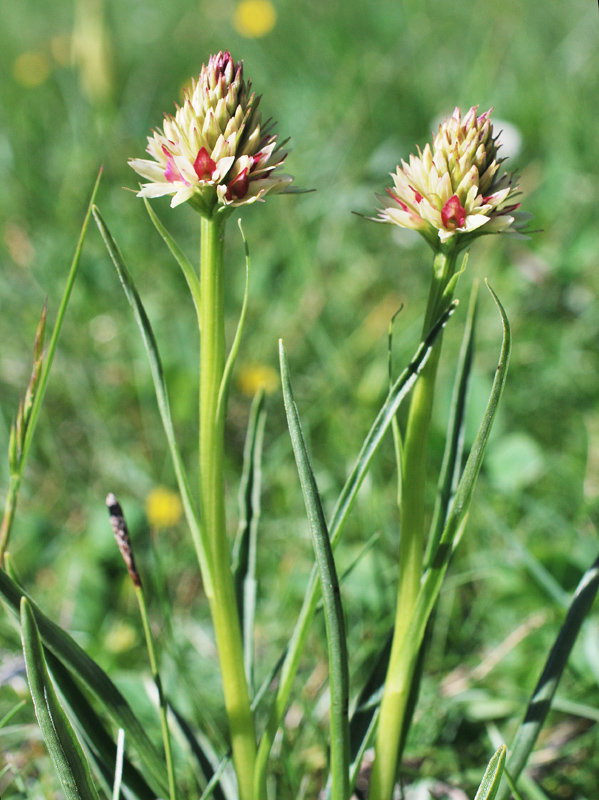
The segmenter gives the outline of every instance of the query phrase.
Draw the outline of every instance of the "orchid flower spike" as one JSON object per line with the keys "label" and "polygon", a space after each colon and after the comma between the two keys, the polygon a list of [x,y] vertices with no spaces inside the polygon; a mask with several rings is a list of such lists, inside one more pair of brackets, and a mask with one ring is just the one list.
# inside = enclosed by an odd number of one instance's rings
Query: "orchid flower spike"
{"label": "orchid flower spike", "polygon": [[151,198],[172,194],[171,207],[188,202],[207,218],[218,211],[263,200],[266,195],[285,191],[293,177],[276,172],[287,156],[268,122],[263,126],[258,107],[260,98],[251,91],[251,84],[243,79],[243,62],[234,62],[228,51],[211,56],[207,66],[203,65],[199,76],[184,93],[183,106],[177,107],[175,116],[166,114],[163,128],[149,137],[147,151],[154,160],[132,159],[128,162],[134,170],[150,182],[143,184],[138,196]]}
{"label": "orchid flower spike", "polygon": [[428,144],[417,155],[410,155],[409,164],[403,161],[392,176],[394,186],[387,189],[387,196],[380,196],[383,208],[379,209],[377,220],[416,230],[437,250],[447,247],[462,249],[478,236],[493,233],[506,233],[523,238],[520,231],[531,215],[517,210],[520,204],[513,201],[519,189],[512,174],[500,172],[501,159],[497,156],[499,136],[494,137],[490,116],[492,109],[477,116],[477,107],[472,107],[462,119],[459,107],[439,127],[439,133],[433,137],[432,147]]}

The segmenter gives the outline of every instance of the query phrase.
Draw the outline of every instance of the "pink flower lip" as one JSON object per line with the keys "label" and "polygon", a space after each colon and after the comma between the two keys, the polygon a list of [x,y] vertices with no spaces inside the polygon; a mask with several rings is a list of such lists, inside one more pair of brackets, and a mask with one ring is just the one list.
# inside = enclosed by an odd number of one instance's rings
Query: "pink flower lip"
{"label": "pink flower lip", "polygon": [[393,200],[399,204],[403,211],[409,212],[408,206],[396,195],[391,188],[387,187],[385,191]]}
{"label": "pink flower lip", "polygon": [[422,201],[423,197],[413,186],[410,186],[410,187],[414,193],[415,197],[415,201],[419,204]]}
{"label": "pink flower lip", "polygon": [[226,196],[228,200],[232,200],[234,196],[241,200],[247,194],[249,187],[248,169],[246,166],[240,173],[229,185],[227,191]]}
{"label": "pink flower lip", "polygon": [[210,180],[216,168],[216,164],[213,159],[211,159],[205,147],[201,147],[193,165],[196,174],[199,180]]}
{"label": "pink flower lip", "polygon": [[445,204],[441,211],[441,217],[443,226],[449,230],[454,230],[463,226],[466,219],[466,211],[461,205],[457,195],[453,195]]}
{"label": "pink flower lip", "polygon": [[190,184],[186,181],[177,167],[172,156],[164,145],[162,149],[167,159],[167,165],[165,169],[165,177],[168,182],[173,183],[180,181],[188,185]]}

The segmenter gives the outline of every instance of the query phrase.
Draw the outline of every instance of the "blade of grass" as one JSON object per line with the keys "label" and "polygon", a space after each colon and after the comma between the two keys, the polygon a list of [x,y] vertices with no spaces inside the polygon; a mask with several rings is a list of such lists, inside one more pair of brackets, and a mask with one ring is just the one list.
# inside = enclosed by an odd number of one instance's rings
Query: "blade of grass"
{"label": "blade of grass", "polygon": [[148,318],[140,298],[117,245],[96,206],[92,210],[96,222],[117,272],[127,299],[132,309],[141,334],[149,361],[159,410],[166,436],[187,520],[189,526],[199,562],[206,595],[211,598],[213,594],[209,543],[200,524],[198,514],[176,440],[171,414],[166,383],[157,344]]}
{"label": "blade of grass", "polygon": [[496,796],[501,778],[505,769],[506,753],[506,748],[503,744],[491,758],[475,797],[475,800],[493,800]]}
{"label": "blade of grass", "polygon": [[349,796],[349,765],[350,753],[348,707],[349,701],[349,680],[347,647],[343,611],[339,586],[330,539],[321,502],[302,431],[298,410],[293,398],[287,359],[282,341],[280,341],[280,363],[284,402],[290,434],[312,536],[315,555],[319,571],[327,633],[330,693],[330,738],[332,783],[331,794],[333,800],[347,800]]}
{"label": "blade of grass", "polygon": [[243,632],[245,669],[251,694],[254,695],[254,625],[257,587],[256,570],[257,533],[260,514],[261,472],[262,448],[266,415],[264,408],[264,390],[259,390],[252,403],[244,451],[244,463],[239,492],[240,521],[233,554],[233,570],[240,620]]}
{"label": "blade of grass", "polygon": [[92,782],[88,764],[80,744],[67,717],[58,700],[47,670],[40,638],[34,614],[27,600],[23,597],[20,606],[23,648],[28,681],[38,721],[47,747],[61,782],[67,800],[100,800]]}
{"label": "blade of grass", "polygon": [[[338,498],[329,526],[331,546],[335,547],[340,538],[344,524],[373,458],[403,400],[409,393],[431,353],[436,340],[458,305],[455,300],[434,325],[424,341],[419,346],[411,362],[398,378],[389,393],[364,442],[351,472]],[[319,582],[318,571],[315,566],[312,571],[300,613],[289,643],[282,669],[279,686],[264,733],[260,742],[256,767],[256,795],[265,797],[266,787],[266,769],[270,752],[279,726],[283,718],[291,693],[293,683],[319,599]]]}
{"label": "blade of grass", "polygon": [[5,714],[5,715],[0,721],[0,730],[6,726],[27,703],[26,699],[18,702],[15,707]]}
{"label": "blade of grass", "polygon": [[27,594],[4,570],[0,569],[0,593],[4,598],[9,608],[18,616],[22,597],[26,598],[33,613],[43,644],[72,674],[76,676],[101,703],[119,725],[125,729],[128,741],[136,750],[147,769],[147,777],[158,795],[162,795],[168,791],[168,784],[163,762],[148,738],[141,724],[123,696],[99,665],[88,656],[69,634],[44,615]]}
{"label": "blade of grass", "polygon": [[[599,588],[599,557],[585,573],[574,594],[565,620],[550,652],[542,673],[531,698],[523,721],[517,731],[511,746],[507,762],[507,768],[512,779],[517,782],[526,764],[550,709],[553,698],[567,662],[584,620],[593,604]],[[498,800],[504,800],[510,789],[505,782],[499,791]]]}
{"label": "blade of grass", "polygon": [[[230,754],[224,758],[220,758],[213,748],[210,742],[206,740],[204,736],[197,735],[190,724],[179,711],[169,704],[175,719],[200,769],[202,774],[208,785],[210,783],[222,761],[226,761],[225,766],[230,762]],[[225,800],[225,796],[229,800],[233,800],[233,798],[225,794],[219,783],[214,785],[214,795],[217,800]]]}
{"label": "blade of grass", "polygon": [[114,786],[112,796],[112,800],[119,800],[122,781],[124,748],[125,740],[124,730],[119,727],[117,742],[117,754],[114,781]]}
{"label": "blade of grass", "polygon": [[83,246],[102,173],[101,168],[96,179],[83,223],[65,287],[50,340],[33,400],[18,466],[18,471],[11,479],[10,490],[0,531],[0,564],[9,542],[10,533],[16,509],[20,487],[25,470],[28,457],[44,397],[58,341],[62,328],[68,304],[79,268]]}
{"label": "blade of grass", "polygon": [[[45,651],[45,657],[53,680],[65,704],[70,711],[88,748],[106,777],[113,777],[116,770],[117,749],[112,738],[107,732],[103,722],[62,663],[51,652]],[[122,773],[122,783],[138,800],[154,800],[155,794],[142,776],[126,756],[125,756]]]}
{"label": "blade of grass", "polygon": [[147,198],[144,198],[145,207],[150,218],[159,233],[182,270],[190,291],[199,320],[200,294],[201,289],[199,278],[190,261],[168,231],[153,209]]}

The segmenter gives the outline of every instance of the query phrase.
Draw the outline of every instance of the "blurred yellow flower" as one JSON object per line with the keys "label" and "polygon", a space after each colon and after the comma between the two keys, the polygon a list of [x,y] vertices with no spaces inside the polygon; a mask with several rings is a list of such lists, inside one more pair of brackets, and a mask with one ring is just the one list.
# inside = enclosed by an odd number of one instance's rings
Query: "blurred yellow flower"
{"label": "blurred yellow flower", "polygon": [[48,77],[50,70],[50,62],[47,56],[41,52],[27,51],[18,56],[13,65],[13,74],[16,81],[21,85],[28,88],[34,88],[44,83]]}
{"label": "blurred yellow flower", "polygon": [[128,651],[135,645],[137,638],[136,632],[129,624],[122,622],[118,622],[111,627],[106,636],[104,642],[105,647],[112,653],[123,653]]}
{"label": "blurred yellow flower", "polygon": [[239,374],[238,381],[239,388],[247,396],[254,397],[259,388],[263,388],[266,394],[270,394],[277,390],[279,383],[279,376],[275,369],[267,365],[261,364],[249,364],[242,367]]}
{"label": "blurred yellow flower", "polygon": [[146,499],[146,514],[148,521],[153,528],[167,528],[172,527],[180,521],[183,512],[182,505],[179,494],[164,487],[159,486],[152,490],[148,495]]}
{"label": "blurred yellow flower", "polygon": [[235,9],[233,19],[234,26],[238,33],[247,38],[259,38],[271,32],[275,25],[277,16],[276,11],[270,0],[242,0]]}

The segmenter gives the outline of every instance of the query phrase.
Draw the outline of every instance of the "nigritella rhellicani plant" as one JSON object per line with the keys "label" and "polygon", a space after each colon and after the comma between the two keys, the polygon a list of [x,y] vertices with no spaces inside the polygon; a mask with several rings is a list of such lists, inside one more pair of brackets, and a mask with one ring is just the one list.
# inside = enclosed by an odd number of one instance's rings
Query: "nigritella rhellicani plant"
{"label": "nigritella rhellicani plant", "polygon": [[[490,110],[479,115],[473,106],[463,117],[459,108],[441,123],[432,143],[399,165],[392,175],[394,185],[380,199],[383,205],[376,220],[417,231],[433,249],[434,255],[429,295],[421,336],[426,337],[452,302],[458,278],[465,266],[467,255],[458,269],[458,255],[479,236],[494,233],[522,237],[521,230],[531,216],[519,210],[518,187],[514,176],[501,170],[502,160],[498,155],[499,136],[494,135]],[[426,496],[428,484],[428,442],[442,342],[440,336],[413,389],[399,457],[400,493],[400,521],[398,585],[395,626],[390,661],[381,704],[369,800],[388,800],[393,794],[409,706],[412,677],[416,668],[417,650],[411,653],[410,623],[417,616],[421,585],[429,565],[427,553],[435,548],[435,534],[426,530],[427,511]]]}
{"label": "nigritella rhellicani plant", "polygon": [[287,156],[272,129],[272,123],[263,124],[259,107],[260,97],[251,91],[251,83],[243,78],[243,62],[235,62],[226,50],[210,57],[208,64],[203,66],[199,76],[184,92],[183,106],[177,107],[175,115],[166,114],[162,128],[149,137],[147,151],[154,160],[130,159],[129,166],[150,182],[143,185],[137,196],[151,198],[172,194],[171,206],[176,206],[188,201],[203,215],[210,216],[220,209],[248,204],[263,199],[266,195],[285,191],[293,177],[277,172]]}
{"label": "nigritella rhellicani plant", "polygon": [[403,160],[392,175],[394,186],[387,189],[387,196],[379,197],[384,207],[378,211],[378,220],[418,231],[435,250],[441,245],[465,247],[480,234],[505,233],[518,236],[530,215],[519,211],[519,203],[514,201],[518,194],[518,187],[512,174],[501,172],[502,159],[498,157],[499,135],[494,135],[490,110],[478,115],[476,107],[472,107],[463,118],[459,107],[441,124],[431,146],[427,143],[423,151],[418,148],[418,155],[410,155],[408,164]]}
{"label": "nigritella rhellicani plant", "polygon": [[[244,77],[243,62],[235,62],[227,50],[212,56],[184,94],[183,105],[176,108],[175,116],[166,114],[162,128],[149,137],[147,150],[153,160],[132,159],[129,166],[150,182],[143,184],[137,196],[147,199],[170,195],[172,208],[187,202],[201,215],[201,240],[199,277],[188,262],[180,260],[197,310],[200,334],[199,373],[199,495],[201,519],[191,519],[206,596],[209,600],[219,656],[225,704],[228,715],[233,762],[237,776],[240,800],[253,800],[256,751],[256,733],[245,666],[242,636],[231,567],[231,555],[227,534],[224,473],[224,427],[228,386],[237,346],[234,342],[228,357],[226,349],[224,301],[225,293],[224,235],[227,220],[235,208],[264,200],[265,196],[288,191],[293,178],[278,171],[288,154],[274,132],[272,121],[262,122],[258,97]],[[238,334],[244,317],[242,310]]]}

